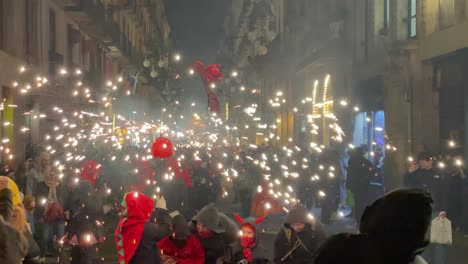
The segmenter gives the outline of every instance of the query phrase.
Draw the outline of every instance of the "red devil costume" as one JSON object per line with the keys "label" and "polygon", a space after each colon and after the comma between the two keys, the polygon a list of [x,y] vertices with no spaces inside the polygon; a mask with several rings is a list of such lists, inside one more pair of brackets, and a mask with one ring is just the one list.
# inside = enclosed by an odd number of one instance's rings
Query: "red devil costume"
{"label": "red devil costume", "polygon": [[222,75],[219,70],[219,64],[205,66],[201,61],[196,61],[192,66],[194,70],[199,74],[203,81],[204,86],[206,94],[208,98],[208,106],[210,111],[219,115],[220,113],[220,105],[219,100],[216,94],[212,89],[211,85],[222,80]]}
{"label": "red devil costume", "polygon": [[229,248],[226,257],[226,263],[246,263],[261,264],[272,263],[268,258],[264,248],[261,244],[258,237],[258,224],[263,221],[264,217],[261,217],[256,219],[252,218],[242,219],[239,215],[234,213],[234,216],[240,225],[241,233],[239,241],[234,242]]}
{"label": "red devil costume", "polygon": [[157,224],[149,222],[149,220],[154,208],[154,204],[153,200],[138,192],[126,193],[122,203],[123,209],[120,221],[115,232],[115,241],[119,260],[119,264],[161,263],[157,242],[164,237],[171,233],[162,228]]}

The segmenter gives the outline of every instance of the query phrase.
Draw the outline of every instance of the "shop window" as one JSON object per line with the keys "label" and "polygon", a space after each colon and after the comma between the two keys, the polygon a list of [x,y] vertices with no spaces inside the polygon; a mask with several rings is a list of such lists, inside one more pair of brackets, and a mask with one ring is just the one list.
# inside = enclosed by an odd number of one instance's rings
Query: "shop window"
{"label": "shop window", "polygon": [[390,13],[391,11],[390,0],[384,0],[383,13],[383,19],[384,17],[383,26],[383,32],[384,34],[388,34],[389,33],[390,21]]}
{"label": "shop window", "polygon": [[408,25],[408,38],[415,38],[417,33],[417,0],[408,0],[408,17],[407,21]]}

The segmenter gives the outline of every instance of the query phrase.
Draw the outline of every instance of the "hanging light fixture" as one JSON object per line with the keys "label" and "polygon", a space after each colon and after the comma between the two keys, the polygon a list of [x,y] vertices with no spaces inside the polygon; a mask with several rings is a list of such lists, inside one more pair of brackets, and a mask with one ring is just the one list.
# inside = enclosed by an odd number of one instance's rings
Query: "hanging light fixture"
{"label": "hanging light fixture", "polygon": [[148,58],[144,58],[146,59],[143,61],[143,66],[147,68],[150,67],[150,63],[151,64],[149,59]]}
{"label": "hanging light fixture", "polygon": [[153,78],[157,78],[159,74],[158,73],[155,69],[154,65],[153,67],[152,65],[152,71],[150,72],[150,76]]}

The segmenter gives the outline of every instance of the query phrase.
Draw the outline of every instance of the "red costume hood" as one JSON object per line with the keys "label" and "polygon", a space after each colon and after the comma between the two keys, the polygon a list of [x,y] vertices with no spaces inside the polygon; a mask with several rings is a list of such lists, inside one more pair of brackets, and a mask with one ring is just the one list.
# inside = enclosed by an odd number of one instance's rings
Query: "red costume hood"
{"label": "red costume hood", "polygon": [[118,253],[119,263],[129,263],[134,255],[142,236],[144,228],[144,224],[149,221],[151,215],[154,209],[154,201],[141,193],[136,192],[126,193],[124,200],[122,202],[123,209],[120,220],[115,232],[115,239],[117,251]]}

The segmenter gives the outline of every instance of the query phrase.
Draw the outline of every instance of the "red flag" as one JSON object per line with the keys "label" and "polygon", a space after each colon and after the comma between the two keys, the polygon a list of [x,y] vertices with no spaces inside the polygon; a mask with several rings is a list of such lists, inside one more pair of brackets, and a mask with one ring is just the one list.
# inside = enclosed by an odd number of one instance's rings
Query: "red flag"
{"label": "red flag", "polygon": [[219,100],[215,92],[211,88],[211,84],[221,81],[223,76],[219,70],[220,64],[217,64],[205,66],[201,61],[195,61],[192,67],[195,71],[199,74],[203,81],[206,94],[208,98],[208,107],[210,111],[218,114],[219,116],[221,110]]}

